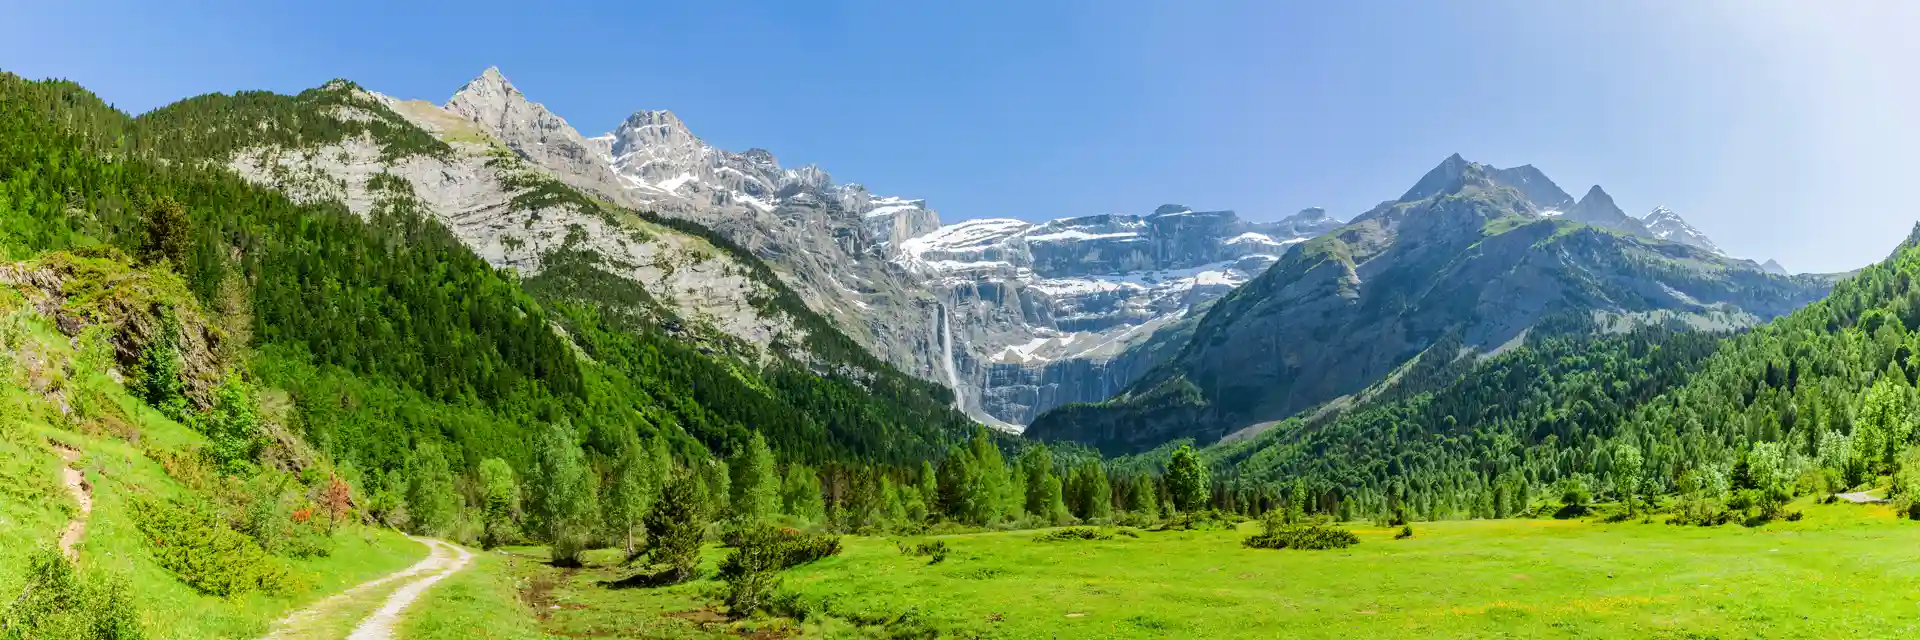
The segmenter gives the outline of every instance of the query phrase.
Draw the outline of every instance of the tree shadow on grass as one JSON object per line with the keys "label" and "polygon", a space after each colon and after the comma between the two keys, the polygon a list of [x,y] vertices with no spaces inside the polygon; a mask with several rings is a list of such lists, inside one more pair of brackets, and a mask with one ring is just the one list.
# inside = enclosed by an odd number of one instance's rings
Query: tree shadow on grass
{"label": "tree shadow on grass", "polygon": [[669,567],[652,571],[644,571],[622,578],[600,582],[599,585],[611,589],[652,588],[663,587],[690,581],[699,578],[697,572],[691,575],[683,573]]}

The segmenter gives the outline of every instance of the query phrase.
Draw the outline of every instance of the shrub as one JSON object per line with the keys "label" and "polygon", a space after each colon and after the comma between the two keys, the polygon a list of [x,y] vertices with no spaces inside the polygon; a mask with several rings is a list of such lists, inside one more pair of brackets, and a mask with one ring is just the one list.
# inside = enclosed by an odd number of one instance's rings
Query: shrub
{"label": "shrub", "polygon": [[333,546],[326,519],[306,498],[307,489],[288,474],[268,470],[244,482],[230,485],[220,491],[219,499],[230,527],[251,537],[263,550],[276,555],[298,558],[325,557],[331,554]]}
{"label": "shrub", "polygon": [[1403,525],[1401,529],[1394,537],[1397,540],[1410,538],[1414,536],[1414,532],[1409,525]]}
{"label": "shrub", "polygon": [[736,550],[720,564],[719,576],[728,586],[727,603],[731,616],[742,617],[765,606],[779,583],[778,572],[784,569],[838,554],[841,549],[839,536],[831,534],[807,534],[791,529],[758,526],[744,528],[735,535]]}
{"label": "shrub", "polygon": [[148,540],[157,563],[175,574],[185,583],[197,590],[210,595],[227,596],[257,590],[271,592],[283,587],[287,575],[284,567],[249,537],[232,529],[204,505],[141,498],[133,501],[133,510],[140,530]]}
{"label": "shrub", "polygon": [[136,640],[145,637],[138,622],[139,615],[124,583],[117,576],[80,575],[62,554],[50,548],[44,548],[31,555],[22,593],[0,613],[0,637],[9,640],[47,638],[98,640]]}
{"label": "shrub", "polygon": [[1344,548],[1359,543],[1357,535],[1347,530],[1336,527],[1323,520],[1300,524],[1284,524],[1280,518],[1268,518],[1264,523],[1264,531],[1243,541],[1244,545],[1251,548],[1316,550]]}
{"label": "shrub", "polygon": [[1113,534],[1104,532],[1094,527],[1078,526],[1059,529],[1039,535],[1034,538],[1034,542],[1057,542],[1083,540],[1109,540],[1113,538]]}
{"label": "shrub", "polygon": [[943,539],[915,544],[910,544],[903,542],[896,543],[902,555],[915,556],[930,556],[929,565],[943,563],[950,549]]}

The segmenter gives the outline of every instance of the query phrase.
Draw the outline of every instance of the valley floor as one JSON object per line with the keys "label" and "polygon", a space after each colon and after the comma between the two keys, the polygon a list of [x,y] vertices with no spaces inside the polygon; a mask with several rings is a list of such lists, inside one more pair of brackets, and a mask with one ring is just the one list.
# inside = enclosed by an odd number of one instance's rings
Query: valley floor
{"label": "valley floor", "polygon": [[[449,612],[465,610],[470,632],[505,623],[501,637],[535,637],[532,625],[553,636],[614,638],[759,637],[1271,638],[1668,637],[1909,637],[1920,632],[1920,523],[1900,522],[1885,505],[1799,504],[1806,518],[1752,528],[1551,520],[1464,521],[1415,524],[1415,537],[1395,541],[1393,529],[1358,527],[1361,544],[1339,552],[1255,550],[1239,545],[1255,524],[1234,531],[1154,532],[1102,541],[1036,543],[1033,532],[985,533],[942,537],[953,550],[942,564],[902,555],[888,538],[848,537],[843,554],[786,572],[784,589],[794,595],[783,607],[805,618],[726,623],[719,612],[724,586],[712,579],[663,589],[613,587],[622,574],[605,555],[585,570],[559,570],[546,565],[538,548],[486,553],[467,586],[519,611],[518,617],[474,607],[471,595],[447,588],[422,600],[416,623],[448,627]],[[456,633],[415,633],[401,637],[461,637]],[[710,564],[727,552],[709,548]],[[511,588],[521,603],[506,601]]]}

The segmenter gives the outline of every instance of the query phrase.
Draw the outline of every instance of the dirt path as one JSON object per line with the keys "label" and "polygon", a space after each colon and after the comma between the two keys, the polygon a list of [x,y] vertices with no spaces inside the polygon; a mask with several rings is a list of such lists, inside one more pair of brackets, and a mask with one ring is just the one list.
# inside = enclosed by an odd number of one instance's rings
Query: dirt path
{"label": "dirt path", "polygon": [[404,585],[390,596],[380,608],[354,629],[348,640],[388,640],[393,638],[392,627],[398,622],[401,613],[429,588],[439,581],[464,568],[472,560],[472,554],[461,547],[437,540],[414,538],[435,548],[434,555],[439,556],[445,550],[454,556],[450,562],[443,562],[439,572]]}
{"label": "dirt path", "polygon": [[79,505],[79,514],[68,523],[60,538],[59,547],[62,553],[71,561],[78,562],[78,544],[83,538],[92,507],[91,486],[86,480],[84,474],[76,465],[82,456],[80,452],[55,442],[55,447],[65,464],[62,468],[62,481]]}
{"label": "dirt path", "polygon": [[367,600],[379,596],[375,592],[395,582],[404,583],[384,599],[380,607],[355,626],[349,638],[353,640],[376,640],[392,638],[392,627],[403,610],[435,583],[461,569],[471,560],[471,554],[458,546],[438,540],[408,536],[430,549],[429,557],[401,571],[360,584],[308,607],[290,614],[278,621],[265,640],[289,640],[326,637],[339,638],[332,622],[342,615],[358,615],[353,612]]}
{"label": "dirt path", "polygon": [[1867,492],[1837,493],[1837,498],[1855,503],[1888,503],[1889,499],[1874,496]]}

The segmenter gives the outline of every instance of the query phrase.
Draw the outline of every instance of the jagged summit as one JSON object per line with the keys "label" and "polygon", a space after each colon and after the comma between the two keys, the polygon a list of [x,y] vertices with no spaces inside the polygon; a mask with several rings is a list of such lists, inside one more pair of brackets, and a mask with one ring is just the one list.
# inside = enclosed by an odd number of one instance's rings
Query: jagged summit
{"label": "jagged summit", "polygon": [[1759,266],[1762,270],[1772,274],[1782,276],[1791,275],[1787,269],[1774,259],[1768,259]]}
{"label": "jagged summit", "polygon": [[1608,228],[1644,237],[1653,237],[1640,220],[1626,214],[1600,185],[1596,184],[1578,201],[1564,211],[1566,219]]}
{"label": "jagged summit", "polygon": [[1657,206],[1640,220],[1654,237],[1661,239],[1706,249],[1720,255],[1726,255],[1706,235],[1689,224],[1669,207]]}
{"label": "jagged summit", "polygon": [[1466,160],[1458,153],[1454,153],[1430,170],[1411,188],[1398,199],[1402,202],[1409,202],[1424,199],[1447,191],[1461,182],[1471,168],[1477,164]]}
{"label": "jagged summit", "polygon": [[1565,211],[1575,203],[1574,199],[1537,168],[1529,164],[1495,171],[1494,176],[1495,181],[1519,191],[1541,211]]}

